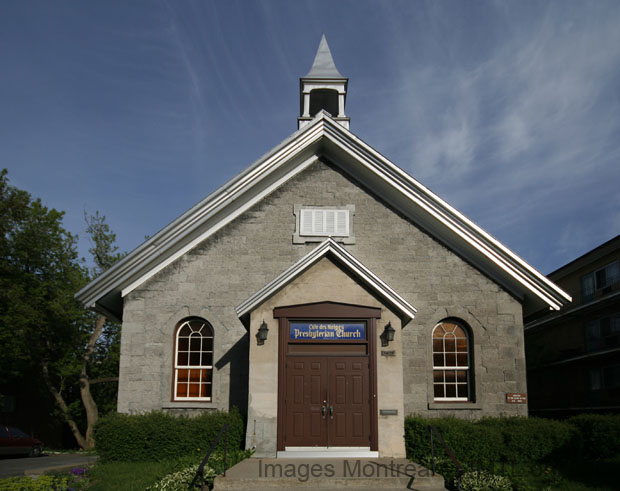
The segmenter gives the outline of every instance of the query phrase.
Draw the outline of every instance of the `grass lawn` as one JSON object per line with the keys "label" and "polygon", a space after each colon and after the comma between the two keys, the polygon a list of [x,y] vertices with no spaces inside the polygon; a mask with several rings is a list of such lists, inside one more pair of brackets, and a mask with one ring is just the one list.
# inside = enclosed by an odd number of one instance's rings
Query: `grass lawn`
{"label": "grass lawn", "polygon": [[115,490],[142,491],[169,473],[179,470],[179,463],[171,462],[138,462],[134,463],[118,462],[112,462],[108,463],[98,463],[92,467],[89,473],[89,478],[90,484],[86,489],[94,491],[111,491]]}

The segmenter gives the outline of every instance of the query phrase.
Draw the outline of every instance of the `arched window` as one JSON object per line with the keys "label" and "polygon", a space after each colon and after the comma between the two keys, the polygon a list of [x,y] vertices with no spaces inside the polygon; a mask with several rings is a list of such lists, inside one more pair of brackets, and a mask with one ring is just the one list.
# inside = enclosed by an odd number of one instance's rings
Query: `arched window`
{"label": "arched window", "polygon": [[467,401],[472,400],[470,360],[470,343],[468,331],[465,327],[453,321],[442,321],[433,329],[433,378],[434,400],[439,401]]}
{"label": "arched window", "polygon": [[174,400],[181,401],[193,400],[210,401],[212,397],[213,347],[213,330],[210,324],[202,318],[191,318],[183,321],[177,326],[175,344],[174,383]]}

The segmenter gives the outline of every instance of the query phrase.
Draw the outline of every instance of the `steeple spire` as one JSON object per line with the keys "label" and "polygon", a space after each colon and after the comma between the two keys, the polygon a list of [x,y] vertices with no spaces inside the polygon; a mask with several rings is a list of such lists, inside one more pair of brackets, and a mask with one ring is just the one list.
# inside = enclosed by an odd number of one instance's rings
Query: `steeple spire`
{"label": "steeple spire", "polygon": [[311,69],[305,77],[306,78],[344,78],[335,66],[332,55],[327,42],[325,35],[323,34]]}
{"label": "steeple spire", "polygon": [[348,129],[350,120],[345,114],[345,108],[348,79],[342,76],[336,67],[324,33],[323,34],[311,68],[305,77],[300,78],[300,115],[298,119],[298,128],[301,128],[310,122],[314,116],[322,110],[326,111],[339,123]]}

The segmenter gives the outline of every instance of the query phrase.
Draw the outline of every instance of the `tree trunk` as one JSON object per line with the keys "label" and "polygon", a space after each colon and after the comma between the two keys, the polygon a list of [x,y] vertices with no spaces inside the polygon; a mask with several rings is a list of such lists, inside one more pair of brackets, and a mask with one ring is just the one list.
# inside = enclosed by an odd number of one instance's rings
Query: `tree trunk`
{"label": "tree trunk", "polygon": [[52,383],[49,374],[48,366],[46,362],[41,362],[43,377],[46,384],[61,410],[64,418],[71,430],[79,446],[84,449],[91,448],[79,430],[74,420],[70,417],[68,408],[64,399],[61,394]]}
{"label": "tree trunk", "polygon": [[105,316],[102,315],[97,318],[94,331],[91,334],[83,359],[82,369],[80,375],[80,395],[86,412],[87,424],[85,439],[88,448],[94,448],[94,427],[98,419],[98,407],[92,396],[90,389],[90,381],[88,376],[87,369],[91,357],[95,347],[96,342],[102,333],[106,320]]}

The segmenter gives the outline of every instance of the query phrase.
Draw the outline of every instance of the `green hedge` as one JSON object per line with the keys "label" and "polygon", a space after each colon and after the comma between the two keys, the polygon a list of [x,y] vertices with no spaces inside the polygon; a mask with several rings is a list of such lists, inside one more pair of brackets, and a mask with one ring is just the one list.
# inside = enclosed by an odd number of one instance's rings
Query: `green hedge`
{"label": "green hedge", "polygon": [[[130,415],[114,413],[100,419],[95,428],[95,439],[97,452],[103,461],[162,461],[193,454],[204,456],[224,423],[230,424],[227,434],[227,449],[231,451],[242,449],[244,445],[245,426],[242,417],[235,408],[231,413],[221,412],[209,412],[196,417],[175,416],[162,412],[155,412],[139,415]],[[224,448],[221,440],[217,448]]]}
{"label": "green hedge", "polygon": [[[511,464],[545,462],[552,462],[580,451],[581,445],[581,438],[576,428],[568,423],[538,418],[510,417],[502,418],[487,418],[477,421],[467,421],[451,417],[430,419],[410,415],[405,422],[406,449],[408,458],[420,462],[426,461],[431,452],[428,424],[432,425],[438,430],[448,446],[467,470],[479,468],[492,468],[498,464]],[[445,460],[445,453],[437,443],[434,454]]]}
{"label": "green hedge", "polygon": [[593,459],[608,458],[612,458],[620,455],[620,414],[614,415],[586,414],[582,414],[569,419],[566,421],[579,429],[582,436],[584,448],[584,457]]}
{"label": "green hedge", "polygon": [[[494,461],[501,449],[502,443],[501,435],[492,429],[472,422],[450,417],[430,419],[411,416],[405,419],[405,436],[407,457],[412,460],[423,463],[427,457],[431,455],[430,434],[428,428],[429,424],[433,425],[439,432],[450,449],[461,463],[469,462],[478,464]],[[446,456],[436,439],[435,450],[435,456]]]}
{"label": "green hedge", "polygon": [[573,426],[564,422],[535,417],[507,417],[503,418],[483,418],[478,424],[493,429],[501,435],[502,441],[502,447],[499,453],[502,462],[511,463],[551,462],[558,461],[581,451],[582,440],[578,430]]}

